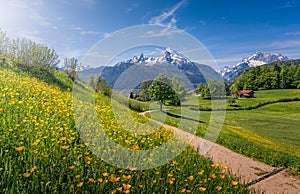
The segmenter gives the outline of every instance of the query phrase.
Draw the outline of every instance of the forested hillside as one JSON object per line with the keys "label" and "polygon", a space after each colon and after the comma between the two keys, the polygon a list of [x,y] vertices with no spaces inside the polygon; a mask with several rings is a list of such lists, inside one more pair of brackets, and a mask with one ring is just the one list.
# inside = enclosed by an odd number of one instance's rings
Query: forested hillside
{"label": "forested hillside", "polygon": [[291,60],[285,61],[276,62],[266,65],[255,67],[250,68],[243,71],[236,79],[232,85],[232,91],[236,91],[244,89],[256,90],[261,89],[277,89],[282,88],[280,89],[293,88],[300,88],[300,60]]}

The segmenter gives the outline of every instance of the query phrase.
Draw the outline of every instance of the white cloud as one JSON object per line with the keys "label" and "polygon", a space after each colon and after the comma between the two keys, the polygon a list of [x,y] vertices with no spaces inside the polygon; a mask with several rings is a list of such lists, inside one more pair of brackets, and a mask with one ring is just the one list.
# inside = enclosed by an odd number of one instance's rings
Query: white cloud
{"label": "white cloud", "polygon": [[182,0],[167,11],[162,12],[161,14],[150,19],[149,23],[151,24],[160,25],[166,25],[170,27],[176,27],[176,25],[177,21],[175,17],[175,13],[178,9],[182,7],[186,4],[186,0]]}
{"label": "white cloud", "polygon": [[175,34],[183,33],[182,31],[174,28],[169,27],[171,26],[165,26],[167,27],[159,31],[148,31],[144,33],[141,37],[144,38],[163,37],[169,37]]}
{"label": "white cloud", "polygon": [[132,4],[126,9],[126,13],[130,13],[135,9],[141,5],[138,3],[134,3]]}
{"label": "white cloud", "polygon": [[294,7],[298,7],[299,5],[299,3],[293,0],[289,1],[286,1],[284,5],[281,5],[273,7],[272,9],[276,9],[274,10],[279,9],[285,9]]}
{"label": "white cloud", "polygon": [[296,36],[300,35],[300,31],[298,32],[289,32],[285,33],[285,35]]}
{"label": "white cloud", "polygon": [[269,47],[271,50],[271,48],[276,49],[291,48],[300,47],[300,40],[285,40],[281,41],[278,41],[272,42],[268,45],[266,46]]}
{"label": "white cloud", "polygon": [[81,31],[80,33],[83,35],[103,35],[103,33],[101,32],[89,30],[90,31]]}
{"label": "white cloud", "polygon": [[72,27],[71,30],[80,31],[78,32],[82,35],[97,35],[104,36],[104,38],[107,34],[102,32],[91,30],[85,30],[84,28],[80,27]]}

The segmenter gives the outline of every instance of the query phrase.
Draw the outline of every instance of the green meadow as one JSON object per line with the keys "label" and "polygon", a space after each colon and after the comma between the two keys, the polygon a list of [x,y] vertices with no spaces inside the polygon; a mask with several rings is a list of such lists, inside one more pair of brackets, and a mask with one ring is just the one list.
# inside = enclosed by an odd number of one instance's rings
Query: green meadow
{"label": "green meadow", "polygon": [[[142,124],[149,121],[146,118],[133,111],[118,102],[100,94],[95,95],[95,105],[96,117],[101,121],[100,125],[94,122],[88,122],[88,129],[96,129],[84,131],[78,129],[74,119],[72,101],[71,85],[69,81],[65,82],[66,76],[56,71],[55,82],[45,80],[43,76],[37,78],[32,74],[23,72],[16,68],[0,68],[0,127],[0,193],[151,193],[190,193],[250,193],[244,186],[238,183],[238,178],[228,175],[229,168],[219,168],[219,164],[213,164],[209,159],[205,159],[187,145],[177,157],[172,158],[164,164],[148,169],[140,169],[134,168],[134,163],[127,168],[115,167],[116,159],[119,164],[127,165],[126,158],[135,161],[137,160],[129,155],[118,155],[116,149],[108,146],[108,141],[113,141],[129,153],[133,153],[140,150],[149,150],[154,149],[168,142],[174,136],[173,132],[155,124],[150,124],[145,128]],[[96,145],[90,145],[86,138],[103,138],[103,130],[108,138]],[[177,147],[185,143],[175,139],[174,145],[165,150],[166,154],[175,152]],[[77,117],[85,119],[86,115],[84,103],[88,102],[78,100],[77,102],[82,113]],[[153,132],[147,135],[136,135],[125,126],[134,127],[137,131],[144,130]],[[81,83],[79,90],[83,93],[91,90]],[[96,153],[105,153],[109,156],[105,160]],[[141,158],[145,163],[153,158]],[[119,110],[116,115],[112,105]],[[133,118],[133,122],[128,120],[129,116]],[[97,130],[101,124],[102,130]]]}
{"label": "green meadow", "polygon": [[[224,111],[225,118],[222,129],[216,142],[229,148],[234,151],[245,155],[252,158],[274,166],[281,166],[290,168],[291,174],[299,175],[300,167],[300,103],[298,99],[300,95],[300,90],[294,89],[287,89],[283,90],[267,90],[257,91],[254,98],[238,98],[234,107],[253,107],[249,110],[230,110],[232,107],[227,104],[228,111]],[[199,107],[210,107],[212,102],[209,100],[203,100],[200,98],[191,97],[184,102],[180,109],[168,107],[168,115],[162,112],[154,112],[147,114],[153,118],[159,120],[174,126],[181,127],[183,130],[191,132],[201,137],[205,136],[212,115],[212,111],[202,111],[190,109],[196,106],[199,101]],[[254,106],[261,103],[266,104],[258,107]]]}

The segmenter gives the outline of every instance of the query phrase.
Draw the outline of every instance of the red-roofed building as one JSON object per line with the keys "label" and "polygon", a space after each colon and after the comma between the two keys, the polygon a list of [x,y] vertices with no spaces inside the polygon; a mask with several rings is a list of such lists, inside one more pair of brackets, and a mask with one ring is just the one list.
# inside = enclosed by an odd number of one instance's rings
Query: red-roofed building
{"label": "red-roofed building", "polygon": [[252,90],[244,90],[240,91],[240,92],[239,96],[242,97],[249,98],[253,98],[254,96],[254,91]]}

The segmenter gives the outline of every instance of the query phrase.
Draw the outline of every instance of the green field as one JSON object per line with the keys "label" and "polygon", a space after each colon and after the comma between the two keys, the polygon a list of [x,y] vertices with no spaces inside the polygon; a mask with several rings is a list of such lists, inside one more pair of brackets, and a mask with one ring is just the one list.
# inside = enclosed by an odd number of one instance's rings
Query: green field
{"label": "green field", "polygon": [[[300,167],[300,101],[293,102],[279,102],[267,105],[251,110],[230,110],[226,111],[224,123],[220,134],[217,140],[218,143],[247,156],[274,166],[282,166],[289,167],[291,173],[299,175]],[[151,117],[195,134],[201,137],[205,135],[211,115],[211,111],[194,111],[189,109],[189,106],[184,106],[179,109],[172,109],[167,112],[188,118],[176,118],[172,116],[168,116],[161,112],[155,112],[151,113]],[[236,103],[240,106],[250,106],[257,103],[278,100],[285,98],[290,98],[299,97],[300,90],[278,90],[260,91],[256,92],[256,98],[250,99],[238,99]],[[200,102],[200,106],[208,106],[211,102],[207,100],[196,99]],[[188,99],[184,104],[191,104],[195,105],[196,100]]]}
{"label": "green field", "polygon": [[[113,111],[110,98],[100,95],[96,95],[96,104],[94,108],[101,123],[88,122],[88,131],[78,130],[75,124],[73,112],[71,90],[67,88],[62,88],[55,83],[48,84],[42,77],[36,78],[20,71],[15,72],[9,69],[0,69],[0,127],[0,193],[7,193],[150,193],[183,193],[187,192],[196,193],[204,192],[209,193],[249,193],[245,186],[238,184],[237,179],[225,174],[226,170],[217,168],[211,161],[200,156],[188,146],[182,153],[165,164],[153,168],[142,170],[134,168],[121,168],[110,165],[117,162],[121,165],[131,164],[133,167],[134,161],[138,162],[137,158],[130,158],[131,162],[126,162],[126,158],[131,155],[118,155],[116,149],[109,147],[107,142],[112,141],[118,144],[130,153],[139,150],[150,150],[171,141],[173,133],[152,123],[145,127],[141,125],[149,120],[113,100],[114,107],[119,111]],[[82,114],[78,117],[84,120],[89,117],[87,107],[83,104],[88,103],[88,99],[76,101]],[[174,146],[165,151],[167,155],[173,153],[184,143],[177,139],[173,139]],[[99,130],[100,124],[108,138],[90,145],[84,140],[96,138],[102,138],[103,131]],[[127,126],[138,131],[156,131],[148,135],[137,135],[128,130]],[[100,152],[108,154],[105,161],[94,154]],[[79,88],[83,93],[90,90],[82,84]],[[146,165],[153,158],[142,158]],[[130,116],[135,122],[127,121]]]}
{"label": "green field", "polygon": [[[278,89],[276,90],[263,90],[255,91],[255,97],[253,98],[241,98],[237,99],[235,104],[233,105],[235,106],[230,106],[228,103],[226,107],[229,111],[229,109],[240,108],[244,108],[252,106],[254,106],[260,103],[273,102],[281,99],[285,99],[300,98],[300,90],[298,89]],[[209,100],[203,100],[203,99],[199,97],[199,98],[194,95],[187,97],[187,99],[182,104],[185,106],[195,107],[211,108],[211,101]],[[219,100],[215,100],[215,102],[221,101]]]}

